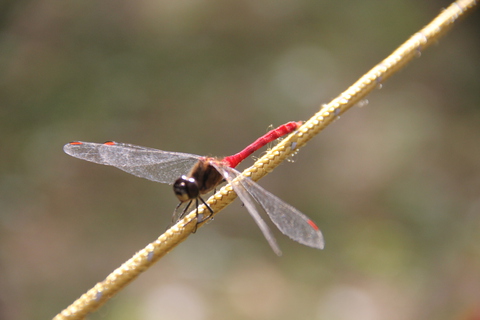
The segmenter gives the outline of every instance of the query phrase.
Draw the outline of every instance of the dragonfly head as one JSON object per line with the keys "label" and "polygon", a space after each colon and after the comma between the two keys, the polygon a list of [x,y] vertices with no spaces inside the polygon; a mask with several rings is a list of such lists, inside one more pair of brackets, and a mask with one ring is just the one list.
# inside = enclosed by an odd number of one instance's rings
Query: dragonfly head
{"label": "dragonfly head", "polygon": [[173,189],[175,194],[180,202],[185,202],[199,197],[199,188],[197,183],[195,179],[190,177],[183,175],[177,179],[173,185]]}

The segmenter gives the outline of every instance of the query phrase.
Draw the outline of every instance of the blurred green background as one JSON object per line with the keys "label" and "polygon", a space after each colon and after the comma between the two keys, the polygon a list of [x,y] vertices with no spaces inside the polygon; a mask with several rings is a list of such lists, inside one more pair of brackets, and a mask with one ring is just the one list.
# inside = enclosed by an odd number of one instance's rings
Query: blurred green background
{"label": "blurred green background", "polygon": [[[101,142],[113,140],[173,151],[222,156],[235,153],[268,130],[268,126],[309,118],[321,105],[337,95],[438,14],[448,1],[385,1],[243,0],[202,1],[196,0],[82,1],[2,1],[0,14],[0,319],[50,319],[166,229],[177,201],[169,186],[140,179],[116,169],[78,160],[63,153],[62,146],[72,140]],[[301,150],[292,163],[285,163],[259,183],[315,220],[325,234],[326,246],[324,252],[304,247],[275,232],[285,256],[276,257],[238,200],[140,277],[88,319],[337,319],[479,319],[480,310],[480,21],[478,11],[457,24],[450,33],[368,97],[368,105],[350,110]],[[254,162],[249,158],[241,169]]]}

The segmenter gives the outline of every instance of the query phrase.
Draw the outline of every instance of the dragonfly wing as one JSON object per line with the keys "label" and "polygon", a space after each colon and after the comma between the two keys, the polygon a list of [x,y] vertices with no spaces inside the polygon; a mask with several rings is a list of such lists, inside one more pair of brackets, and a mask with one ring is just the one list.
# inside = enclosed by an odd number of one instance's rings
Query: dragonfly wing
{"label": "dragonfly wing", "polygon": [[163,151],[151,148],[142,147],[123,143],[110,142],[103,144],[87,142],[72,142],[64,146],[64,151],[68,154],[74,157],[96,163],[116,167],[124,171],[139,177],[162,183],[173,184],[177,178],[184,174],[188,173],[194,164],[202,158],[198,156],[190,154]]}
{"label": "dragonfly wing", "polygon": [[300,243],[315,248],[320,249],[324,249],[324,239],[321,232],[314,222],[298,210],[264,189],[250,178],[241,179],[241,182],[252,197],[256,199],[267,213],[272,221],[283,234]]}
{"label": "dragonfly wing", "polygon": [[[324,239],[321,232],[313,221],[292,206],[286,203],[282,200],[264,189],[254,181],[247,177],[242,176],[236,181],[237,187],[233,185],[235,191],[244,202],[243,197],[236,190],[240,189],[244,192],[247,191],[262,207],[279,230],[293,240],[305,245],[319,249],[324,249]],[[229,168],[223,168],[224,176],[236,170]],[[249,210],[256,220],[254,214]],[[241,188],[237,186],[241,184]]]}
{"label": "dragonfly wing", "polygon": [[[233,189],[243,203],[254,220],[257,224],[266,239],[273,250],[279,257],[282,253],[276,241],[276,240],[268,226],[265,222],[261,217],[256,207],[249,194],[249,193],[241,182],[243,179],[241,173],[234,169],[229,167],[212,164],[222,175],[228,183],[230,183]],[[240,179],[235,180],[236,177],[240,177]]]}

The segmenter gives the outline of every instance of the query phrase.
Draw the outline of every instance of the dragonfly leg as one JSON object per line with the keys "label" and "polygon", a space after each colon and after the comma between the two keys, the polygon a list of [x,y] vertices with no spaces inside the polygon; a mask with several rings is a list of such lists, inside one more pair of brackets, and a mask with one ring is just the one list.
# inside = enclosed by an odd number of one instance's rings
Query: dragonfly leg
{"label": "dragonfly leg", "polygon": [[[201,197],[197,197],[196,199],[195,197],[195,202],[197,221],[195,228],[195,230],[191,233],[195,233],[197,229],[198,224],[210,219],[213,214],[213,211],[207,203]],[[186,203],[184,202],[180,202],[175,209],[175,211],[172,217],[172,224],[174,224],[185,217],[187,213],[188,208],[190,207],[193,201],[193,199],[188,202],[188,203],[182,211],[181,215],[177,215],[177,213],[182,204]],[[208,209],[209,213],[206,217],[203,217],[203,213],[202,215],[199,214],[198,209],[199,203],[199,199],[205,206]],[[191,222],[190,220],[187,224]]]}
{"label": "dragonfly leg", "polygon": [[192,233],[196,233],[198,226],[198,215],[199,217],[198,212],[198,196],[195,200],[196,211],[196,215],[197,223],[196,223],[193,231],[192,232]]}
{"label": "dragonfly leg", "polygon": [[178,214],[178,211],[182,204],[186,203],[184,202],[180,202],[175,209],[174,213],[172,217],[172,224],[174,224],[185,217],[186,214],[188,209],[190,206],[193,200],[190,200],[183,210],[182,210],[181,214]]}
{"label": "dragonfly leg", "polygon": [[209,215],[203,218],[199,221],[196,223],[198,224],[210,219],[211,218],[213,214],[213,210],[210,207],[203,199],[204,198],[198,197],[202,202],[208,210],[210,213]]}

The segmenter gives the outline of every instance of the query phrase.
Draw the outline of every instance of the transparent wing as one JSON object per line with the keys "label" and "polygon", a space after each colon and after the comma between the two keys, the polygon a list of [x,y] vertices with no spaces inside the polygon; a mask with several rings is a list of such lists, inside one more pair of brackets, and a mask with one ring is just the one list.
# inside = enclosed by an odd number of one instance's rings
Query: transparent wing
{"label": "transparent wing", "polygon": [[[227,182],[231,184],[235,192],[243,203],[254,220],[257,224],[269,244],[273,250],[280,257],[282,253],[276,241],[276,240],[268,226],[262,218],[256,208],[256,207],[249,194],[240,181],[243,180],[241,177],[243,177],[240,172],[232,168],[224,166],[219,166],[213,163],[211,164],[220,172]],[[241,179],[234,180],[235,178],[240,176]]]}
{"label": "transparent wing", "polygon": [[103,144],[87,142],[72,142],[64,146],[65,153],[77,158],[100,164],[112,166],[139,177],[162,183],[173,184],[178,177],[189,172],[192,167],[202,157],[191,154],[170,152],[123,143],[109,142]]}
{"label": "transparent wing", "polygon": [[[272,221],[283,234],[300,243],[315,248],[320,249],[324,249],[324,239],[321,232],[312,220],[293,207],[274,195],[264,189],[254,181],[246,177],[242,176],[232,186],[258,224],[257,218],[254,216],[259,214],[257,211],[254,215],[245,202],[245,195],[240,194],[247,192],[261,205]],[[225,176],[230,177],[240,175],[239,171],[226,167],[217,168]],[[236,191],[241,189],[240,193]],[[264,231],[264,235],[268,238]],[[269,240],[270,245],[273,247]]]}
{"label": "transparent wing", "polygon": [[252,180],[247,178],[241,180],[241,182],[249,193],[257,200],[267,213],[272,221],[283,234],[300,243],[315,248],[320,249],[324,249],[324,239],[322,233],[312,220],[292,206],[286,203],[282,200],[264,189]]}

